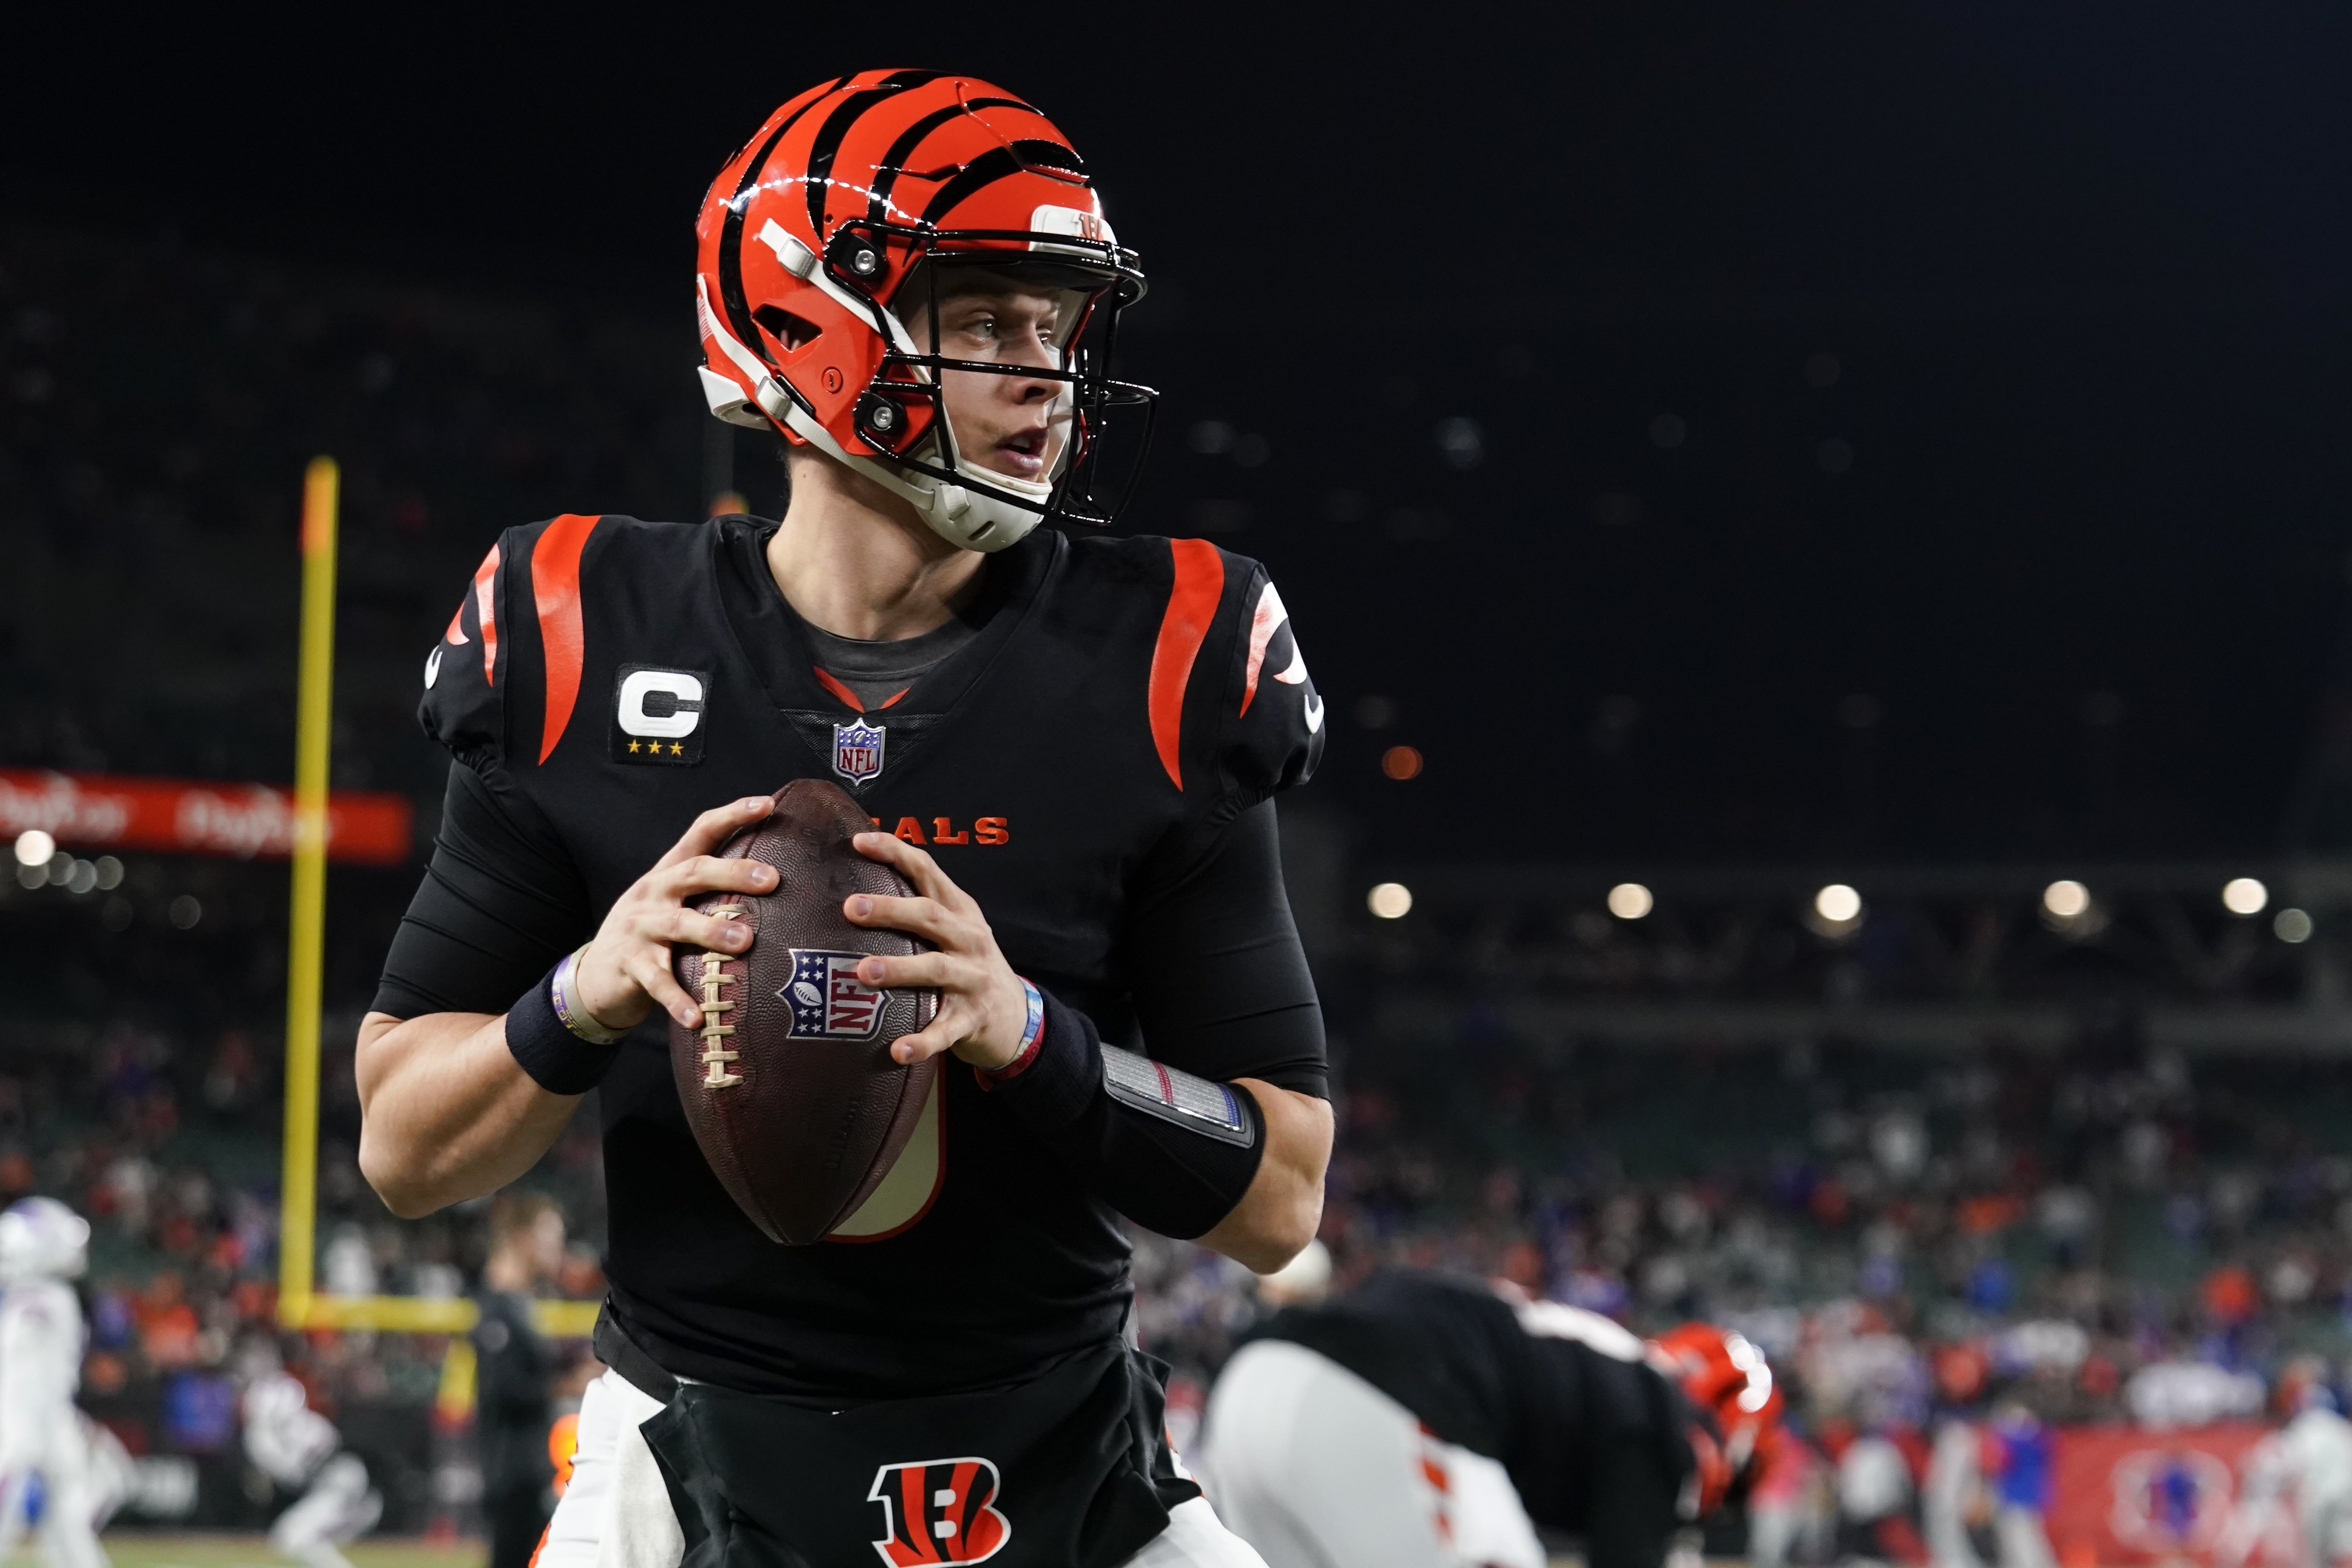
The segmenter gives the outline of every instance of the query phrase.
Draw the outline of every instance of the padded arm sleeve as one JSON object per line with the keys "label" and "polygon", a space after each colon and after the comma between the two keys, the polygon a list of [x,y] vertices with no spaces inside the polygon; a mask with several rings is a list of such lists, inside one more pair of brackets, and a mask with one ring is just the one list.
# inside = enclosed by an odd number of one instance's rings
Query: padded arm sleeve
{"label": "padded arm sleeve", "polygon": [[1244,1197],[1264,1155],[1265,1126],[1256,1102],[1244,1088],[1201,1080],[1189,1083],[1159,1071],[1150,1060],[1102,1046],[1092,1021],[1046,993],[1044,1034],[1036,1061],[992,1090],[1107,1203],[1130,1219],[1162,1235],[1187,1240],[1207,1233]]}
{"label": "padded arm sleeve", "polygon": [[1284,889],[1276,808],[1269,800],[1241,813],[1179,874],[1148,867],[1123,942],[1129,985],[1147,1054],[1156,1060],[1223,1083],[1245,1076],[1322,1099],[1328,1095],[1324,1032],[1318,1000]]}
{"label": "padded arm sleeve", "polygon": [[404,1019],[443,1011],[502,1015],[543,976],[557,959],[593,933],[595,923],[584,883],[550,830],[529,821],[523,809],[504,805],[489,782],[471,767],[457,763],[450,768],[443,819],[425,874],[393,942],[373,1010]]}

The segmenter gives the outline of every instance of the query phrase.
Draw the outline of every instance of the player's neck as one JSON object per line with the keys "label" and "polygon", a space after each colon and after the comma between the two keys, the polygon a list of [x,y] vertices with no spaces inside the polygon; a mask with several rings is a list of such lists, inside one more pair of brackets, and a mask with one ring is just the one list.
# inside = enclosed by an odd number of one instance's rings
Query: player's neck
{"label": "player's neck", "polygon": [[977,593],[985,557],[952,544],[926,525],[908,505],[876,483],[833,462],[811,456],[793,461],[791,501],[765,554],[771,573],[790,605],[807,622],[837,637],[893,642],[920,635],[942,625]]}

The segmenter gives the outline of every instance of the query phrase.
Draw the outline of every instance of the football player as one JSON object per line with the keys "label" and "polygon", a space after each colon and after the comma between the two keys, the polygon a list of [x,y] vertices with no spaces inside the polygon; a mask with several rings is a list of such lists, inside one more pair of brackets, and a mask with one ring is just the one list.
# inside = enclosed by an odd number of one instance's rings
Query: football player
{"label": "football player", "polygon": [[[2211,1558],[2221,1568],[2237,1568],[2251,1560],[2294,1560],[2300,1568],[2321,1568],[2338,1560],[2338,1544],[2352,1513],[2352,1424],[2337,1412],[2335,1396],[2326,1384],[2326,1364],[2321,1358],[2305,1356],[2289,1361],[2273,1389],[2273,1404],[2286,1424],[2263,1438],[2247,1457],[2239,1500],[2214,1545]],[[2001,1568],[2012,1568],[2005,1554]]]}
{"label": "football player", "polygon": [[268,1538],[272,1550],[310,1568],[352,1568],[340,1547],[370,1531],[381,1519],[383,1500],[372,1486],[364,1460],[343,1449],[340,1433],[325,1415],[310,1407],[305,1384],[284,1370],[274,1346],[257,1338],[246,1345],[239,1361],[246,1384],[241,1398],[243,1445],[247,1458],[288,1501],[272,1524]]}
{"label": "football player", "polygon": [[[394,1211],[412,1216],[496,1189],[530,1167],[596,1088],[610,1209],[607,1295],[574,1465],[541,1563],[667,1566],[706,1539],[768,1561],[1021,1562],[1255,1564],[1165,1446],[1159,1373],[1121,1339],[1131,1292],[1120,1216],[1272,1271],[1313,1237],[1331,1137],[1319,1011],[1282,887],[1271,796],[1312,772],[1325,716],[1280,597],[1262,567],[1199,541],[1103,535],[1121,489],[1106,455],[1120,419],[1150,413],[1150,391],[1109,379],[1112,330],[1145,286],[1068,139],[1018,96],[964,76],[900,69],[827,81],[784,104],[724,167],[701,212],[696,301],[711,410],[784,441],[792,489],[781,521],[731,515],[685,526],[577,514],[509,531],[488,552],[426,666],[422,722],[455,756],[440,836],[359,1042],[362,1171]],[[701,893],[770,891],[770,868],[712,852],[767,812],[772,790],[807,776],[852,789],[877,826],[856,845],[909,880],[913,897],[847,899],[846,919],[921,936],[933,952],[856,963],[860,984],[936,988],[937,1021],[892,1047],[905,1062],[951,1054],[898,1166],[825,1242],[772,1245],[736,1207],[689,1136],[666,1030],[706,1022],[672,972],[672,944],[740,953],[743,929],[682,907]],[[732,1079],[724,1051],[683,1092],[723,1094]]]}
{"label": "football player", "polygon": [[96,1537],[95,1521],[102,1500],[94,1493],[90,1447],[74,1402],[87,1335],[79,1301],[69,1281],[86,1269],[89,1225],[65,1205],[47,1196],[22,1199],[0,1215],[0,1561],[13,1552],[31,1522],[29,1511],[37,1484],[41,1499],[38,1534],[52,1568],[102,1568],[108,1560]]}
{"label": "football player", "polygon": [[1223,1518],[1275,1568],[1545,1568],[1537,1526],[1582,1536],[1591,1568],[1661,1568],[1678,1531],[1740,1491],[1773,1443],[1780,1401],[1762,1356],[1740,1336],[1695,1323],[1649,1343],[1612,1321],[1583,1310],[1530,1299],[1514,1288],[1402,1269],[1381,1272],[1341,1299],[1279,1310],[1228,1362],[1207,1404],[1201,1472]]}

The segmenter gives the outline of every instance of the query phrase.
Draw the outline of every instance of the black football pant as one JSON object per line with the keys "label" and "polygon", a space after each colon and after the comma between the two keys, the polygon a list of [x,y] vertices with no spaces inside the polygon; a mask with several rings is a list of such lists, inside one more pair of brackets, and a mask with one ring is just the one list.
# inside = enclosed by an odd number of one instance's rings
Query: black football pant
{"label": "black football pant", "polygon": [[1592,1457],[1586,1548],[1587,1568],[1661,1568],[1680,1523],[1676,1506],[1680,1478],[1669,1471],[1655,1438],[1644,1433],[1607,1436],[1595,1444]]}
{"label": "black football pant", "polygon": [[545,1488],[535,1487],[488,1493],[484,1498],[485,1517],[489,1537],[490,1552],[488,1568],[527,1568],[537,1550],[550,1517]]}

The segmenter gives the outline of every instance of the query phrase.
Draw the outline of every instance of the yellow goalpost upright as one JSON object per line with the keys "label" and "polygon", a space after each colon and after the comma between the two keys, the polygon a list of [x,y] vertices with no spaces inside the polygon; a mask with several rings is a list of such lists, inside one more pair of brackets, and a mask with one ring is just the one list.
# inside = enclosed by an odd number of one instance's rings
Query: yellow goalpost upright
{"label": "yellow goalpost upright", "polygon": [[[302,570],[286,1049],[278,1317],[285,1328],[362,1328],[392,1332],[465,1333],[476,1321],[478,1309],[468,1299],[325,1295],[315,1289],[320,1056],[339,492],[339,468],[332,458],[314,458],[306,471],[300,534]],[[593,1328],[596,1302],[543,1300],[534,1304],[538,1328],[552,1338],[585,1338]]]}

